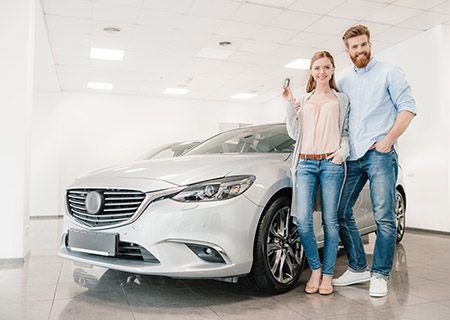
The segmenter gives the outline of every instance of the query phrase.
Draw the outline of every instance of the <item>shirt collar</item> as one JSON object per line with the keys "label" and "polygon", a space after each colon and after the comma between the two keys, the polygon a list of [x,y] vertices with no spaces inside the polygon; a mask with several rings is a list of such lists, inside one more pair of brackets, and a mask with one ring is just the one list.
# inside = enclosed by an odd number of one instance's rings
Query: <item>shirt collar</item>
{"label": "shirt collar", "polygon": [[353,69],[356,74],[360,74],[368,72],[376,63],[377,62],[375,58],[373,56],[370,61],[366,67],[364,68],[359,69],[354,66],[353,65]]}

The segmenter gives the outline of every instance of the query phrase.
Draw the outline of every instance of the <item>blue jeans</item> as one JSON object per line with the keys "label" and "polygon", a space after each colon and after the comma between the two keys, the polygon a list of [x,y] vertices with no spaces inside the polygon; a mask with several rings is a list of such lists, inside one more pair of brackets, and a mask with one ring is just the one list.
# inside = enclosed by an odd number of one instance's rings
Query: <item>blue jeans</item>
{"label": "blue jeans", "polygon": [[297,165],[296,176],[296,212],[298,231],[311,270],[317,270],[321,267],[316,238],[314,233],[313,220],[313,206],[318,184],[320,182],[320,186],[322,201],[322,224],[324,231],[324,264],[322,273],[329,276],[333,276],[339,241],[339,228],[337,214],[338,203],[345,172],[345,164],[337,165],[326,159],[320,160],[300,160]]}
{"label": "blue jeans", "polygon": [[374,249],[372,266],[371,270],[372,274],[387,279],[392,268],[396,242],[395,202],[396,184],[398,172],[398,156],[393,148],[389,153],[380,153],[375,149],[369,151],[360,159],[353,161],[347,161],[347,175],[342,194],[338,213],[340,229],[340,237],[346,250],[349,263],[349,269],[357,272],[368,270],[366,257],[362,240],[353,215],[353,207],[368,178],[370,185],[370,193],[374,215],[377,227],[377,235]]}

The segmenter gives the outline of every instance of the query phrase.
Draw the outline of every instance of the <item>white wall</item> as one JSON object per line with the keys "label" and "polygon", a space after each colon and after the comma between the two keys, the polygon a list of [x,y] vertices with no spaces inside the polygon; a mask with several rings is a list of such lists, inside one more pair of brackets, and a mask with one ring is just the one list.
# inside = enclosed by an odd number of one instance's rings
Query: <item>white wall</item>
{"label": "white wall", "polygon": [[0,64],[1,68],[0,79],[0,104],[1,108],[0,125],[0,165],[2,172],[0,183],[0,201],[2,205],[0,212],[0,218],[4,227],[0,235],[0,261],[12,259],[14,261],[23,260],[29,250],[28,234],[29,204],[31,116],[33,81],[33,59],[34,55],[35,15],[36,6],[34,0],[23,0],[19,1],[4,1],[0,3],[0,29],[4,31],[0,33],[0,41],[3,45],[0,51]]}
{"label": "white wall", "polygon": [[58,215],[58,204],[60,200],[59,193],[59,132],[58,134],[59,111],[58,104],[60,92],[59,86],[49,42],[43,13],[40,0],[36,12],[36,29],[35,52],[33,110],[31,154],[30,216],[53,216]]}
{"label": "white wall", "polygon": [[[60,199],[63,199],[64,190],[76,177],[94,170],[116,164],[133,161],[152,148],[165,143],[190,140],[201,140],[219,132],[219,122],[251,123],[255,124],[263,123],[264,117],[262,110],[262,104],[198,100],[179,98],[160,98],[156,97],[91,93],[62,92],[59,105],[61,116],[59,131],[62,143],[59,160],[60,166]],[[62,204],[60,203],[59,213],[63,212]]]}
{"label": "white wall", "polygon": [[449,116],[448,107],[450,87],[447,80],[449,72],[448,53],[444,47],[450,38],[450,26],[439,26],[377,54],[378,59],[392,62],[399,65],[404,69],[408,81],[411,85],[418,109],[418,115],[405,133],[399,140],[399,148],[400,162],[404,170],[404,177],[407,190],[407,227],[411,227],[450,232],[449,187]]}

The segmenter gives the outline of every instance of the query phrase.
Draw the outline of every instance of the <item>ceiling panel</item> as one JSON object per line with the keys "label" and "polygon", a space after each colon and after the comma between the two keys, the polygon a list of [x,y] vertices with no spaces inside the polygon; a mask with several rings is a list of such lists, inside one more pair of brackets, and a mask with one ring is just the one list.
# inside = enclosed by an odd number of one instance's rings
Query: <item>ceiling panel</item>
{"label": "ceiling panel", "polygon": [[402,27],[411,28],[422,30],[424,31],[444,22],[450,19],[450,15],[431,12],[423,12],[416,16],[403,22],[398,26]]}
{"label": "ceiling panel", "polygon": [[361,0],[348,0],[346,2],[329,12],[328,15],[336,17],[351,19],[364,19],[369,16],[381,10],[386,7],[386,4],[374,2],[365,1]]}
{"label": "ceiling panel", "polygon": [[270,24],[271,26],[289,29],[296,31],[300,31],[305,29],[320,18],[320,15],[308,13],[304,13],[295,11],[285,11],[274,20]]}
{"label": "ceiling panel", "polygon": [[229,19],[234,13],[242,4],[239,2],[228,1],[218,0],[195,0],[191,7],[189,9],[187,13],[193,15],[206,17],[213,18],[225,19]]}
{"label": "ceiling panel", "polygon": [[72,17],[90,19],[92,15],[92,1],[82,0],[43,0],[42,2],[44,10],[49,14],[61,16],[66,17]]}
{"label": "ceiling panel", "polygon": [[425,10],[429,9],[438,5],[446,1],[444,0],[398,0],[393,3],[394,4],[400,6],[413,8]]}
{"label": "ceiling panel", "polygon": [[[334,55],[337,67],[342,68],[351,64],[341,40],[342,34],[348,27],[357,24],[367,25],[371,31],[374,54],[416,35],[440,23],[450,23],[450,1],[434,0],[426,1],[410,0],[319,0],[163,0],[42,0],[50,42],[61,90],[88,91],[87,82],[97,81],[115,83],[112,93],[167,96],[162,93],[166,87],[181,87],[191,89],[183,98],[193,98],[238,101],[229,97],[238,92],[254,92],[258,96],[245,102],[266,102],[279,96],[284,77],[289,76],[297,87],[307,82],[309,70],[289,69],[282,67],[298,58],[310,58],[317,50],[328,50]],[[90,47],[95,47],[126,50],[123,61],[109,61],[89,59]],[[196,56],[203,49],[230,50],[231,54],[226,59],[202,58]],[[120,32],[105,32],[104,27],[120,27]],[[230,42],[226,47],[218,44],[224,41]]]}
{"label": "ceiling panel", "polygon": [[446,14],[450,14],[450,0],[446,0],[448,1],[445,1],[439,5],[430,9],[432,12],[436,12]]}
{"label": "ceiling panel", "polygon": [[397,6],[393,5],[390,5],[368,17],[366,19],[370,21],[392,25],[396,25],[421,13],[421,10]]}
{"label": "ceiling panel", "polygon": [[232,15],[230,19],[233,20],[248,23],[265,25],[270,23],[272,21],[284,11],[281,9],[268,7],[246,3],[245,3]]}
{"label": "ceiling panel", "polygon": [[331,35],[339,35],[343,34],[346,30],[352,26],[356,25],[357,21],[356,20],[352,20],[332,17],[324,16],[314,23],[308,27],[305,31],[316,33]]}
{"label": "ceiling panel", "polygon": [[298,0],[289,6],[289,10],[293,10],[323,15],[327,14],[332,10],[340,5],[347,0],[324,0],[320,1],[302,0]]}

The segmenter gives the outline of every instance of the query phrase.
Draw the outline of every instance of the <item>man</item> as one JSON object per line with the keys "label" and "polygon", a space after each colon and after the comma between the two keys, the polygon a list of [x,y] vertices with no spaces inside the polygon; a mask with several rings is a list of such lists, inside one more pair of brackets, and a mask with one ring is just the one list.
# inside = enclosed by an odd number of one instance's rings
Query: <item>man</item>
{"label": "man", "polygon": [[[342,192],[338,213],[340,229],[340,236],[348,256],[348,270],[341,276],[333,281],[334,286],[343,286],[370,281],[370,296],[377,297],[387,296],[387,282],[392,266],[396,243],[395,202],[395,191],[398,169],[398,157],[393,144],[407,128],[416,113],[415,102],[411,95],[411,89],[405,79],[403,71],[397,66],[371,58],[370,32],[365,26],[359,25],[347,30],[343,37],[347,52],[355,67],[339,81],[339,88],[349,96],[350,103],[349,124],[349,133],[350,155],[347,161],[347,176]],[[373,212],[377,226],[377,236],[374,249],[372,266],[369,272],[362,240],[353,216],[353,207],[361,191],[367,180],[369,180]]]}

